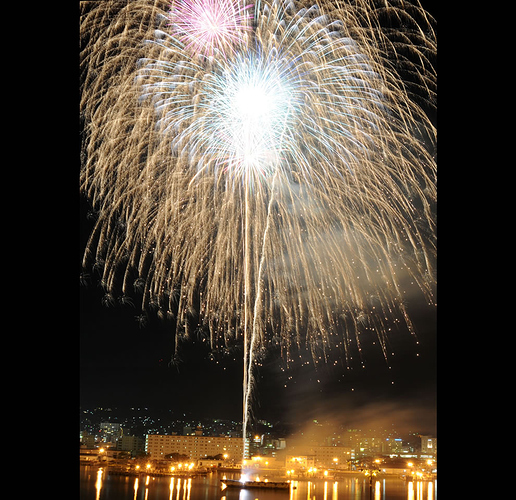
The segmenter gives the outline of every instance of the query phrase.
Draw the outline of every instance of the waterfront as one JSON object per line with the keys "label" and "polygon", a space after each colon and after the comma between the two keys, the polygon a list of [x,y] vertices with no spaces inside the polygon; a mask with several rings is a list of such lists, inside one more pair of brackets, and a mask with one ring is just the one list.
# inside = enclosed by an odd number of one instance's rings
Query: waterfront
{"label": "waterfront", "polygon": [[107,467],[80,466],[80,500],[87,500],[295,500],[437,500],[437,480],[429,481],[407,481],[393,477],[381,477],[373,479],[371,486],[368,478],[360,474],[335,480],[294,481],[289,493],[283,491],[222,489],[220,481],[223,477],[239,479],[239,474],[223,473],[212,473],[205,476],[198,476],[190,478],[182,477],[153,477],[149,475],[131,476],[109,475]]}

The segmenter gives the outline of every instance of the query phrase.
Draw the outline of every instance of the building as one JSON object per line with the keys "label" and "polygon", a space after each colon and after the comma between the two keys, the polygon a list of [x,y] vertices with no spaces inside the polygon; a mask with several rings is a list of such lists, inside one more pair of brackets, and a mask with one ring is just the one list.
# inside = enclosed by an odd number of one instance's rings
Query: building
{"label": "building", "polygon": [[94,435],[92,435],[85,431],[82,431],[80,435],[80,439],[82,446],[83,444],[86,448],[90,448],[93,449],[95,446],[96,440]]}
{"label": "building", "polygon": [[105,443],[116,443],[117,439],[121,437],[123,433],[120,423],[108,422],[101,422],[100,425],[100,429],[99,433],[101,437],[101,440]]}
{"label": "building", "polygon": [[421,435],[421,456],[427,458],[436,457],[437,453],[437,439],[430,436]]}
{"label": "building", "polygon": [[146,436],[145,451],[150,454],[151,458],[158,459],[172,453],[176,453],[188,456],[190,460],[194,460],[204,458],[208,456],[224,455],[228,455],[228,460],[237,462],[241,460],[243,455],[243,448],[242,437],[237,438],[231,437],[221,437],[190,435],[185,436],[175,435],[168,435],[150,434]]}
{"label": "building", "polygon": [[315,463],[317,467],[323,467],[327,468],[336,467],[348,469],[349,463],[352,458],[351,455],[351,448],[342,446],[318,446],[311,449],[315,458]]}
{"label": "building", "polygon": [[286,449],[286,442],[285,438],[279,438],[272,441],[273,448],[274,448],[277,450],[282,450]]}
{"label": "building", "polygon": [[141,437],[125,435],[117,439],[116,448],[119,451],[128,451],[132,453],[132,455],[136,455],[140,451],[144,451],[144,442]]}
{"label": "building", "polygon": [[80,463],[95,462],[109,462],[118,457],[118,452],[116,449],[108,448],[99,448],[89,449],[85,447],[81,446],[80,451]]}
{"label": "building", "polygon": [[402,452],[403,448],[403,442],[401,438],[386,438],[382,444],[382,455],[398,455]]}
{"label": "building", "polygon": [[[286,460],[286,468],[293,468],[288,464],[293,460],[298,464],[302,464],[300,467],[334,468],[345,469],[349,468],[349,462],[354,458],[351,447],[339,446],[294,446],[289,448]],[[297,457],[304,457],[304,460],[295,460]]]}
{"label": "building", "polygon": [[82,463],[95,462],[99,460],[99,450],[94,448],[86,448],[85,446],[81,446],[80,451],[80,463]]}
{"label": "building", "polygon": [[315,467],[315,459],[314,455],[286,455],[285,465],[286,469],[294,471],[294,473],[298,474],[302,472]]}

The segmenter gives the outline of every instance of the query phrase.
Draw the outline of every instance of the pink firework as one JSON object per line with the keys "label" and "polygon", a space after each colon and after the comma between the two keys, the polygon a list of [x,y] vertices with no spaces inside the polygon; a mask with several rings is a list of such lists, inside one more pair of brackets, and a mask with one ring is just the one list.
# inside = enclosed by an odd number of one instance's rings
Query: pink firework
{"label": "pink firework", "polygon": [[253,16],[248,11],[253,5],[244,6],[243,2],[236,0],[176,0],[172,3],[169,15],[173,32],[180,41],[184,43],[186,49],[195,54],[201,54],[211,56],[217,49],[223,53],[241,42],[244,33],[251,28],[249,21]]}

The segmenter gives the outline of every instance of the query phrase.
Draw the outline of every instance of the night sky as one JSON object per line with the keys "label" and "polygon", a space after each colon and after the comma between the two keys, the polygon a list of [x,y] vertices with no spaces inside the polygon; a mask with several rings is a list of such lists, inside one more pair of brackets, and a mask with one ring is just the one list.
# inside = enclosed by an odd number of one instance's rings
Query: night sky
{"label": "night sky", "polygon": [[[107,307],[101,303],[103,291],[93,273],[88,284],[80,287],[80,404],[82,408],[93,408],[98,406],[123,407],[138,406],[189,413],[198,418],[204,417],[242,419],[242,385],[243,361],[238,352],[226,357],[212,359],[205,343],[197,338],[183,344],[180,352],[182,361],[179,365],[169,364],[174,352],[172,325],[149,312],[147,325],[141,327],[136,318],[140,313],[138,306],[118,305]],[[335,419],[340,422],[389,421],[407,429],[436,434],[436,307],[428,306],[421,297],[408,304],[418,335],[419,346],[407,331],[396,332],[390,337],[393,354],[386,363],[378,343],[364,342],[363,360],[365,369],[356,358],[347,366],[343,360],[333,357],[331,363],[309,364],[295,363],[288,368],[278,352],[271,352],[258,368],[254,410],[256,418],[299,423],[314,418]],[[86,216],[88,205],[82,199],[80,220],[81,236],[80,259],[92,223]]]}
{"label": "night sky", "polygon": [[[100,406],[122,407],[129,406],[143,406],[191,413],[195,416],[242,419],[242,360],[229,357],[218,362],[209,358],[209,353],[197,339],[183,346],[181,353],[183,360],[178,366],[169,364],[173,351],[171,326],[151,316],[147,325],[141,329],[135,319],[136,311],[128,306],[105,307],[99,302],[102,294],[93,285],[80,290],[80,405],[85,408]],[[365,349],[366,369],[356,362],[352,367],[323,365],[316,370],[313,365],[297,365],[288,370],[276,352],[270,354],[258,371],[257,400],[255,404],[256,417],[276,421],[280,420],[295,421],[313,418],[335,417],[353,421],[361,418],[362,413],[383,415],[389,412],[396,416],[391,418],[419,422],[426,432],[434,431],[436,395],[435,319],[428,313],[419,318],[422,328],[418,331],[421,344],[418,357],[413,340],[408,334],[399,340],[400,347],[390,362],[391,370],[375,346]]]}
{"label": "night sky", "polygon": [[[92,275],[88,285],[80,287],[79,297],[80,311],[79,317],[80,335],[79,363],[80,373],[80,404],[82,408],[142,406],[177,412],[190,412],[193,416],[242,419],[242,359],[238,354],[219,360],[211,359],[205,345],[198,338],[185,344],[181,351],[182,363],[176,366],[169,363],[173,354],[173,327],[149,312],[147,325],[141,328],[135,318],[141,313],[138,307],[115,305],[109,308],[101,304],[103,293],[97,277]],[[365,368],[355,359],[348,368],[343,362],[318,366],[297,364],[287,370],[285,361],[272,351],[257,372],[257,384],[254,411],[256,418],[274,421],[301,422],[316,418],[358,425],[392,423],[403,429],[436,435],[436,342],[437,330],[436,307],[427,305],[423,297],[415,297],[408,302],[409,312],[414,323],[420,344],[416,345],[413,337],[405,330],[391,336],[393,357],[386,363],[378,345],[364,345]],[[81,197],[79,223],[80,231],[79,263],[82,259],[86,240],[93,223],[87,218],[88,204]]]}

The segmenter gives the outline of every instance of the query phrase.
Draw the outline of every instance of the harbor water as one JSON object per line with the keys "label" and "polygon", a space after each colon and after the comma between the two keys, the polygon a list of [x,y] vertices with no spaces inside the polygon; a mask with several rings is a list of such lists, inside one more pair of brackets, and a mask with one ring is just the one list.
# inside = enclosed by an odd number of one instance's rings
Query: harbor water
{"label": "harbor water", "polygon": [[184,477],[154,477],[150,475],[129,476],[109,474],[109,467],[85,466],[80,465],[80,500],[87,500],[299,500],[437,500],[437,480],[427,481],[409,481],[393,477],[380,477],[371,479],[359,473],[339,479],[293,480],[290,489],[286,491],[278,490],[245,489],[224,488],[220,479],[238,479],[240,474],[215,472],[204,476]]}

